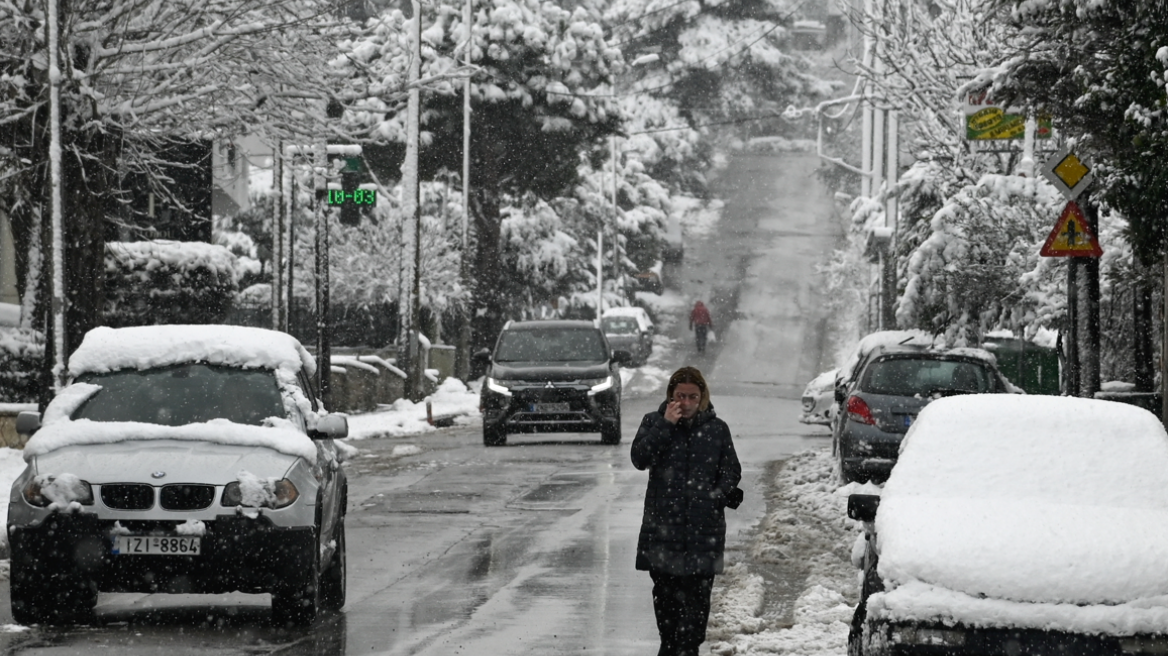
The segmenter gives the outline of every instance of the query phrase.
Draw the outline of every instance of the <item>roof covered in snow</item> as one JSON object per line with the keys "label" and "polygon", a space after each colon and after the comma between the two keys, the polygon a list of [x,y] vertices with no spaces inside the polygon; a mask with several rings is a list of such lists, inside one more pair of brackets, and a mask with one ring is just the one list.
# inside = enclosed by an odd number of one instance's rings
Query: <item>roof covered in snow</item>
{"label": "roof covered in snow", "polygon": [[282,332],[250,327],[218,325],[166,325],[122,328],[98,327],[88,332],[78,348],[69,359],[69,371],[73,375],[128,369],[142,370],[188,362],[201,362],[248,368],[280,369],[295,373],[305,366],[311,374],[315,372],[315,360],[296,339]]}
{"label": "roof covered in snow", "polygon": [[[880,556],[878,570],[895,602],[906,608],[921,600],[904,598],[909,592],[942,589],[967,597],[1050,604],[1118,604],[1168,595],[1168,470],[1168,435],[1155,415],[1134,406],[1100,400],[1045,396],[965,395],[936,400],[922,411],[902,443],[900,456],[885,487],[876,520]],[[954,597],[929,592],[937,599]]]}

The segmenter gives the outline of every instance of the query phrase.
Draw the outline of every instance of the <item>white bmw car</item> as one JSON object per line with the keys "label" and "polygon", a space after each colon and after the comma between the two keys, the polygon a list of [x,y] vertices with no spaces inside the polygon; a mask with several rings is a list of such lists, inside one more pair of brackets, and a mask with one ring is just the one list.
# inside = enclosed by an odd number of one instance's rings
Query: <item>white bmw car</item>
{"label": "white bmw car", "polygon": [[320,609],[339,609],[345,602],[345,515],[347,488],[340,449],[334,440],[348,435],[345,416],[327,414],[317,401],[312,382],[316,364],[292,336],[270,330],[208,325],[93,329],[69,360],[72,381],[47,407],[43,416],[22,412],[17,429],[32,436],[23,451],[28,466],[12,487],[8,521],[11,556],[11,605],[15,620],[23,624],[85,622],[100,592],[186,593],[271,592],[273,620],[279,624],[312,622]]}

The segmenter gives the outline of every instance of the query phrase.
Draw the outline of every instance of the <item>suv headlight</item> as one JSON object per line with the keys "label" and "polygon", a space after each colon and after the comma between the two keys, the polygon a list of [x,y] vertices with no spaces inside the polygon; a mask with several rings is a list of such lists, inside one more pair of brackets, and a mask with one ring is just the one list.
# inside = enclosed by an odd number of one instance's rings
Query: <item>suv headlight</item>
{"label": "suv headlight", "polygon": [[64,474],[59,476],[49,475],[38,475],[28,482],[22,490],[23,497],[29,504],[39,507],[46,507],[55,502],[66,504],[75,501],[83,505],[91,505],[95,502],[91,485],[87,482],[79,479],[71,474]]}
{"label": "suv headlight", "polygon": [[607,376],[606,378],[587,380],[581,381],[585,384],[590,385],[589,396],[594,395],[612,388],[614,384],[614,380],[612,375]]}
{"label": "suv headlight", "polygon": [[485,384],[489,390],[504,396],[511,396],[511,391],[504,383],[504,382],[488,376],[485,380]]}
{"label": "suv headlight", "polygon": [[250,481],[246,493],[239,480],[226,485],[221,498],[221,505],[225,506],[264,507],[274,509],[284,508],[297,500],[299,493],[294,484],[288,478],[256,485]]}

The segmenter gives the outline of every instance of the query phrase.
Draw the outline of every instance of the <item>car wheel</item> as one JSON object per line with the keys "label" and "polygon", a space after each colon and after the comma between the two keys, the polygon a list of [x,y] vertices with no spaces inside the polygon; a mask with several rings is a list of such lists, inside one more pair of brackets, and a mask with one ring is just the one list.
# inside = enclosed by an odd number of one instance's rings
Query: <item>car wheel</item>
{"label": "car wheel", "polygon": [[601,434],[601,440],[602,444],[611,445],[615,445],[620,443],[622,438],[621,427],[621,421],[619,411],[614,420],[608,424],[602,425]]}
{"label": "car wheel", "polygon": [[484,424],[483,429],[483,442],[485,446],[502,446],[506,444],[507,436],[505,429],[501,428],[492,428]]}
{"label": "car wheel", "polygon": [[330,610],[339,610],[345,605],[346,597],[346,574],[347,570],[346,547],[344,519],[342,515],[333,536],[336,544],[332,560],[326,570],[322,573],[320,582],[321,586],[320,602],[323,608]]}
{"label": "car wheel", "polygon": [[314,621],[321,606],[321,580],[319,547],[315,542],[311,547],[314,551],[313,564],[300,580],[283,583],[272,592],[272,601],[271,606],[273,623],[278,626],[307,626]]}

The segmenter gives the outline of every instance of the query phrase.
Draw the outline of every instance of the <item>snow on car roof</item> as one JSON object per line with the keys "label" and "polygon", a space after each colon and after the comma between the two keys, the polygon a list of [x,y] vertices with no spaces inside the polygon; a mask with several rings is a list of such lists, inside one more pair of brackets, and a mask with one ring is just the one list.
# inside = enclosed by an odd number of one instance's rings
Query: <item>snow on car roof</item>
{"label": "snow on car roof", "polygon": [[905,345],[930,347],[934,345],[935,337],[923,330],[913,330],[898,330],[880,331],[869,334],[860,339],[858,343],[839,370],[844,375],[854,375],[856,366],[865,355],[882,346],[888,346]]}
{"label": "snow on car roof", "polygon": [[281,369],[295,373],[304,367],[313,375],[316,366],[313,358],[295,338],[284,333],[258,328],[221,325],[160,325],[122,328],[99,327],[89,331],[69,360],[69,371],[74,376],[84,373],[98,373],[124,369],[146,369],[188,362],[202,362],[250,368]]}
{"label": "snow on car roof", "polygon": [[890,591],[918,581],[969,596],[1055,604],[1116,604],[1168,594],[1168,493],[1168,435],[1155,415],[1134,406],[1099,400],[1048,396],[966,395],[939,399],[923,409],[903,441],[900,456],[883,491],[876,524],[880,554],[878,570]]}

